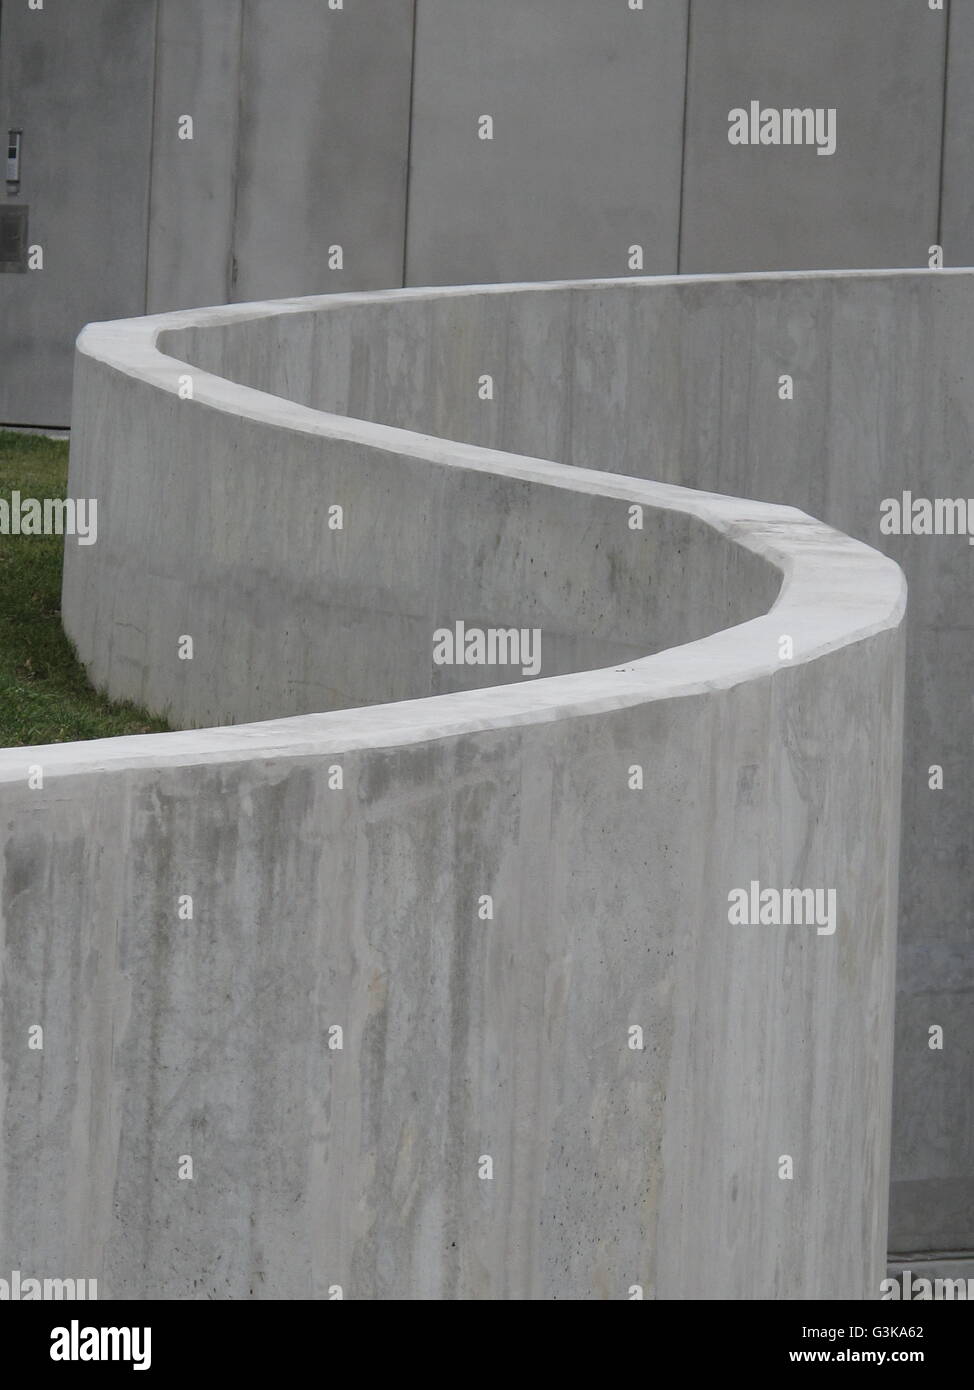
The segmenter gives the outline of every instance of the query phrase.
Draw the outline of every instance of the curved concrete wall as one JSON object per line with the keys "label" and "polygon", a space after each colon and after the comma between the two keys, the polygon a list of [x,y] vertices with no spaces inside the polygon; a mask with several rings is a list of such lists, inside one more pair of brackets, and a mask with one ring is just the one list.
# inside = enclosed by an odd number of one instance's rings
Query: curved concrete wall
{"label": "curved concrete wall", "polygon": [[[445,626],[539,630],[541,677],[631,660],[749,618],[771,606],[781,577],[768,565],[689,514],[644,498],[643,530],[628,527],[628,481],[606,493],[600,474],[583,484],[577,474],[522,462],[521,473],[500,473],[490,452],[435,445],[400,431],[358,430],[282,402],[265,402],[266,415],[199,409],[146,381],[106,396],[107,361],[97,360],[105,340],[134,364],[147,352],[169,386],[185,373],[152,349],[150,320],[86,331],[81,340],[71,485],[102,499],[98,543],[67,557],[63,618],[97,685],[163,711],[181,726],[300,714],[416,697],[521,679],[521,667],[434,666],[433,633]],[[198,403],[211,388],[229,406],[239,391],[216,381],[196,384]],[[192,636],[193,660],[179,659],[179,641]],[[207,466],[225,456],[225,469]]]}
{"label": "curved concrete wall", "polygon": [[[795,511],[497,453],[315,412],[196,370],[191,400],[177,396],[185,367],[156,350],[161,321],[89,329],[81,342],[71,488],[102,488],[98,545],[69,550],[65,614],[84,651],[83,606],[121,602],[109,672],[168,689],[175,647],[143,635],[192,630],[193,613],[228,608],[252,544],[254,614],[264,585],[283,598],[304,564],[320,594],[319,631],[342,630],[329,596],[348,593],[353,549],[370,546],[374,599],[401,584],[394,614],[408,613],[419,557],[435,568],[465,536],[441,534],[450,515],[465,517],[482,615],[492,616],[497,596],[575,619],[567,665],[587,641],[658,644],[671,603],[697,639],[593,671],[232,728],[0,752],[3,792],[3,1264],[99,1277],[102,1296],[244,1297],[536,1298],[721,1297],[875,1297],[884,1271],[901,725],[903,576],[889,560]],[[834,929],[730,923],[728,893],[750,885],[835,890]],[[178,547],[184,574],[157,574],[140,511]],[[345,550],[329,545],[321,506],[339,488],[348,501]],[[295,526],[278,534],[271,573],[257,501]],[[26,1047],[28,1025],[46,1024],[43,1052]],[[682,553],[684,595],[662,569]],[[628,528],[630,506],[646,507],[643,533]],[[452,508],[429,523],[437,490]],[[333,649],[343,664],[362,634]]]}
{"label": "curved concrete wall", "polygon": [[[974,1117],[971,1106],[974,1042],[970,828],[974,815],[974,767],[969,720],[974,679],[970,548],[963,536],[882,534],[883,499],[967,499],[974,530],[974,490],[968,485],[974,437],[974,388],[966,365],[974,358],[974,273],[945,271],[693,278],[466,290],[309,301],[169,334],[165,340],[174,354],[319,408],[570,463],[796,505],[889,554],[905,568],[911,591],[906,729],[891,1243],[899,1251],[974,1249]],[[493,400],[480,400],[476,384],[484,372],[494,379]],[[929,1029],[944,1028],[944,1049],[931,1050]]]}

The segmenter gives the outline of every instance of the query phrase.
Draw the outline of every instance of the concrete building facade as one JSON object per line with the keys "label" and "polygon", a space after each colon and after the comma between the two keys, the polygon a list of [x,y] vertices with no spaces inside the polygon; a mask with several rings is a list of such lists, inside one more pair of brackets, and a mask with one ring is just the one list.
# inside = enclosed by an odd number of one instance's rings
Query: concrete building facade
{"label": "concrete building facade", "polygon": [[[0,190],[0,207],[29,209],[27,244],[43,248],[44,266],[0,278],[0,421],[64,426],[69,419],[71,344],[85,321],[261,298],[398,286],[689,272],[926,266],[936,244],[954,266],[972,259],[966,155],[974,128],[974,16],[955,0],[938,10],[919,0],[543,0],[84,0],[4,1],[0,15],[0,132],[21,131],[19,182]],[[814,145],[731,145],[728,112],[753,103],[766,110],[835,111],[835,149],[822,158]]]}

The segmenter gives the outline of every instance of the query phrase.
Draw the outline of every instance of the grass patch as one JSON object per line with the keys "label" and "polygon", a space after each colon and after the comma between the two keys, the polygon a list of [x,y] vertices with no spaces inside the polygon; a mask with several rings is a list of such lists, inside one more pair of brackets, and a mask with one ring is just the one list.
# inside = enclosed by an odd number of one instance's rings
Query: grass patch
{"label": "grass patch", "polygon": [[[63,543],[76,544],[74,538],[0,535],[0,746],[9,747],[167,731],[167,723],[130,704],[109,701],[94,691],[61,625],[60,599]],[[65,497],[67,482],[68,442],[0,430],[0,496],[9,503],[12,490],[37,499]]]}

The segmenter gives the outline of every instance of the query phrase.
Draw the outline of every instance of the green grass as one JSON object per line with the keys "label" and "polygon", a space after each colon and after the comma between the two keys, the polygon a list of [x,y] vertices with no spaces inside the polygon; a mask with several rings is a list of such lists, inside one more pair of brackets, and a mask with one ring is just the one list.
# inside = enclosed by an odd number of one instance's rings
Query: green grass
{"label": "green grass", "polygon": [[[0,536],[0,746],[9,747],[164,731],[169,725],[132,705],[107,701],[92,688],[61,626],[60,605],[63,545],[77,543],[75,539],[56,536]],[[68,442],[0,430],[0,496],[9,503],[12,491],[19,490],[23,498],[54,498],[66,495]]]}

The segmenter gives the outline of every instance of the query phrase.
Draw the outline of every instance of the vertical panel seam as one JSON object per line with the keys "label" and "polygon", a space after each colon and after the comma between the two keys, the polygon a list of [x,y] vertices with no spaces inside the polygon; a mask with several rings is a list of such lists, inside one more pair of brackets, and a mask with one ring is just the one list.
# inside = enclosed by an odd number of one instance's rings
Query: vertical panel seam
{"label": "vertical panel seam", "polygon": [[240,175],[240,164],[245,94],[244,68],[247,13],[247,0],[239,0],[238,56],[236,78],[237,92],[236,117],[231,158],[231,189],[229,223],[228,251],[225,269],[225,303],[232,303],[236,285],[235,269],[236,258],[238,206]]}
{"label": "vertical panel seam", "polygon": [[145,259],[143,302],[142,312],[147,315],[150,311],[150,286],[153,228],[152,199],[154,176],[156,119],[156,108],[159,83],[160,41],[160,10],[163,0],[155,0],[152,63],[152,90],[149,105],[149,153],[146,186]]}
{"label": "vertical panel seam", "polygon": [[692,11],[693,0],[687,0],[687,10],[685,40],[685,62],[683,104],[683,119],[681,137],[681,159],[676,250],[676,273],[681,275],[683,262],[683,234],[687,155],[687,129],[690,75],[690,54]]}
{"label": "vertical panel seam", "polygon": [[401,280],[402,288],[407,285],[409,228],[411,184],[412,178],[412,148],[414,113],[414,99],[416,80],[416,65],[418,14],[420,0],[412,0],[412,24],[409,97],[407,125],[406,158],[403,216],[403,247]]}
{"label": "vertical panel seam", "polygon": [[942,98],[942,117],[940,147],[940,165],[939,170],[936,238],[936,244],[943,247],[945,179],[946,165],[948,118],[948,103],[950,72],[950,36],[952,4],[948,1],[945,17]]}

